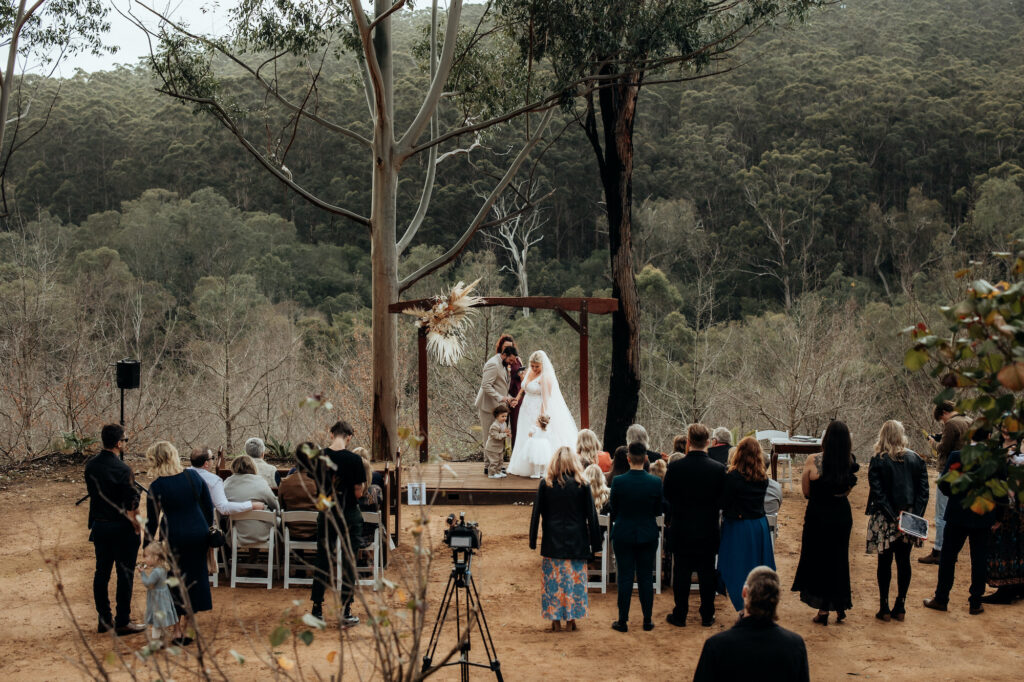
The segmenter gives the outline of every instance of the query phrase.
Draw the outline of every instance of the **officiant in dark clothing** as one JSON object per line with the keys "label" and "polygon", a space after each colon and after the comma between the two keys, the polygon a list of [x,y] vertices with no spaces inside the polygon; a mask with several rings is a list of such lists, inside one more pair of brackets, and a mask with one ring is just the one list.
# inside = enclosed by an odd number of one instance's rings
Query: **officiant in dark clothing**
{"label": "officiant in dark clothing", "polygon": [[[94,545],[96,561],[93,583],[94,598],[98,619],[98,632],[103,633],[113,628],[117,635],[133,634],[144,631],[145,625],[130,623],[130,614],[133,580],[140,540],[140,527],[135,518],[138,509],[140,497],[135,485],[132,469],[120,459],[125,440],[123,427],[116,424],[104,425],[101,431],[102,451],[88,460],[85,467],[84,476],[90,501],[88,518],[89,538]],[[116,567],[116,614],[112,619],[108,588],[111,571]]]}
{"label": "officiant in dark clothing", "polygon": [[[523,376],[520,371],[523,367],[523,363],[518,354],[514,339],[510,334],[502,334],[496,346],[496,352],[500,354],[505,348],[511,348],[514,354],[506,356],[506,363],[509,373],[509,380],[508,397],[515,398],[522,388],[522,380]],[[520,406],[518,402],[514,407],[510,405],[509,421],[511,437],[511,445],[514,449],[517,434],[518,418]]]}
{"label": "officiant in dark clothing", "polygon": [[726,472],[725,467],[708,456],[706,450],[710,435],[704,424],[691,424],[687,434],[689,449],[687,456],[670,463],[664,481],[664,496],[671,509],[671,520],[669,532],[670,549],[673,553],[673,587],[675,607],[666,620],[671,624],[682,628],[686,623],[692,571],[697,571],[700,588],[700,612],[703,625],[710,626],[714,621],[714,600],[717,584],[715,561],[720,542],[719,513]]}

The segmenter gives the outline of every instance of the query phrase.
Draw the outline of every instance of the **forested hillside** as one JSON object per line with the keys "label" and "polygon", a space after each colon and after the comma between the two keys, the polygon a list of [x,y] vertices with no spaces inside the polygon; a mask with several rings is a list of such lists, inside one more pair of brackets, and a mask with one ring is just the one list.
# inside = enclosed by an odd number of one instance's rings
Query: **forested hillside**
{"label": "forested hillside", "polygon": [[[703,419],[742,428],[770,425],[818,432],[829,417],[842,414],[856,430],[891,415],[925,426],[929,387],[902,373],[900,327],[934,316],[934,307],[959,289],[954,273],[967,265],[999,275],[999,253],[1024,232],[1024,3],[1014,0],[862,0],[814,12],[806,23],[763,34],[737,51],[729,73],[687,83],[646,86],[637,131],[634,247],[644,320],[642,419],[662,441],[688,421]],[[131,354],[144,361],[144,389],[131,397],[135,432],[172,433],[179,441],[239,444],[239,434],[254,432],[284,441],[305,440],[314,424],[293,396],[322,390],[365,424],[369,243],[364,229],[312,208],[275,181],[215,122],[157,92],[147,65],[36,83],[44,94],[60,90],[51,112],[37,106],[22,122],[6,178],[7,229],[0,240],[0,453],[12,459],[53,447],[56,435],[93,432],[115,401],[106,364]],[[541,225],[525,266],[530,295],[597,294],[609,287],[602,195],[586,141],[568,108],[551,127],[563,131],[534,168],[539,195],[552,192],[533,216]],[[520,351],[547,347],[569,386],[576,364],[573,333],[553,316],[515,317],[491,310],[479,317],[480,342],[459,369],[432,375],[438,441],[461,457],[474,449],[471,400],[479,362],[499,329],[511,329],[521,340]],[[450,243],[468,221],[517,133],[509,126],[483,134],[476,149],[441,160],[433,205],[417,241]],[[307,128],[291,150],[286,166],[313,190],[344,205],[369,206],[369,183],[361,150]],[[456,265],[407,292],[410,297],[438,293],[447,283],[482,276],[486,294],[520,290],[504,250],[479,235]],[[419,13],[396,19],[398,97],[416,99],[427,78],[417,52],[427,18]],[[327,72],[319,106],[356,130],[366,130],[365,97],[356,73]],[[608,371],[601,319],[592,350],[595,379]],[[403,211],[414,212],[420,185],[410,181],[400,187]],[[413,246],[413,264],[426,261],[435,247]],[[267,139],[287,133],[267,126]],[[48,117],[43,133],[26,139]]]}

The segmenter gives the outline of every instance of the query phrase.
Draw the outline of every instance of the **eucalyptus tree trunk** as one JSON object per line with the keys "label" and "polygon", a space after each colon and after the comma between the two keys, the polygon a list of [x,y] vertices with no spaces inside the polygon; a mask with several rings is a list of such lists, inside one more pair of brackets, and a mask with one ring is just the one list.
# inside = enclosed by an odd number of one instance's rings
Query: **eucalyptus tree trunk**
{"label": "eucalyptus tree trunk", "polygon": [[[372,418],[372,455],[375,460],[387,459],[394,454],[394,438],[397,432],[398,397],[396,383],[397,330],[395,317],[388,307],[399,299],[397,235],[397,193],[398,181],[394,129],[394,89],[390,18],[386,18],[375,28],[373,46],[380,67],[381,79],[375,99],[376,114],[373,143],[372,199],[370,220],[372,280],[372,361],[373,393]],[[391,8],[391,3],[386,0],[375,0],[375,11],[378,17]]]}
{"label": "eucalyptus tree trunk", "polygon": [[[608,219],[609,249],[613,280],[612,295],[619,300],[619,310],[612,315],[612,357],[603,444],[610,450],[624,443],[626,430],[636,419],[641,383],[640,350],[640,310],[633,265],[631,236],[632,180],[634,150],[633,145],[633,132],[641,78],[640,74],[620,77],[614,85],[600,90],[599,101],[604,136],[603,149],[599,165],[606,203],[606,214]],[[596,142],[596,127],[591,127],[592,143]]]}

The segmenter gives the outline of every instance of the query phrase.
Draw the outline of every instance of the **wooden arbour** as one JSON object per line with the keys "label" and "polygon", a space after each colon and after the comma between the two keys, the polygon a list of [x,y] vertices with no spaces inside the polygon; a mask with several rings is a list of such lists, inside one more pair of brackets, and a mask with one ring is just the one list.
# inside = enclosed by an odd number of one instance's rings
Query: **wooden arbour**
{"label": "wooden arbour", "polygon": [[[618,311],[619,301],[613,298],[567,297],[536,297],[485,297],[477,307],[504,307],[554,310],[578,333],[580,341],[580,412],[581,428],[589,428],[589,314],[608,314]],[[427,461],[429,441],[427,348],[427,329],[421,326],[418,337],[418,409],[419,431],[423,440],[420,446],[419,458],[421,462]],[[393,303],[389,307],[389,312],[398,313],[415,308],[428,309],[434,304],[430,298]],[[570,312],[578,312],[578,320],[571,317]]]}

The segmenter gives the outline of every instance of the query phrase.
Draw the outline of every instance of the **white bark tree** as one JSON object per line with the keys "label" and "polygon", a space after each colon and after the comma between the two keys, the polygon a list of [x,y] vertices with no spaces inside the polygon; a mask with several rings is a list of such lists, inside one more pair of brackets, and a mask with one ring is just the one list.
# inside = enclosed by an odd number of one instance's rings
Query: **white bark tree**
{"label": "white bark tree", "polygon": [[[502,266],[500,270],[513,274],[516,278],[520,296],[525,297],[529,296],[529,288],[527,264],[530,248],[538,243],[544,238],[540,231],[548,221],[542,220],[540,210],[531,206],[532,202],[528,196],[520,199],[511,199],[504,194],[495,204],[492,210],[497,226],[492,232],[486,232],[485,237],[488,242],[502,250],[510,262]],[[523,307],[523,317],[529,317],[529,307]],[[523,196],[517,192],[517,196]]]}
{"label": "white bark tree", "polygon": [[[269,173],[311,204],[369,230],[371,245],[372,281],[372,453],[378,459],[392,456],[397,445],[396,320],[387,307],[416,282],[456,259],[483,224],[494,204],[542,138],[559,99],[555,95],[484,121],[470,123],[441,134],[438,112],[456,57],[463,0],[452,0],[446,13],[443,37],[439,30],[442,16],[436,0],[432,3],[429,54],[429,84],[407,126],[396,131],[395,90],[390,16],[406,7],[406,0],[374,0],[372,15],[360,1],[328,2],[313,0],[240,0],[233,13],[235,33],[227,39],[198,35],[141,2],[137,3],[159,19],[160,28],[152,28],[136,15],[137,24],[159,41],[151,61],[166,94],[191,103],[216,118]],[[530,112],[542,112],[508,166],[459,237],[436,258],[403,278],[399,276],[399,259],[414,240],[429,210],[440,145]],[[284,167],[291,141],[300,124],[320,126],[321,132],[342,137],[362,148],[373,181],[370,210],[338,206],[308,189],[298,169]],[[326,117],[316,107],[318,89],[328,85],[319,79],[325,60],[349,51],[355,53],[366,94],[369,132],[365,133]],[[286,133],[262,147],[246,129],[241,114],[220,91],[214,56],[235,73],[241,70],[264,99],[289,115]],[[400,177],[416,154],[428,154],[421,197],[414,215],[400,221],[396,203]],[[280,86],[275,74],[295,55],[304,58],[309,75],[308,88],[297,96]]]}

